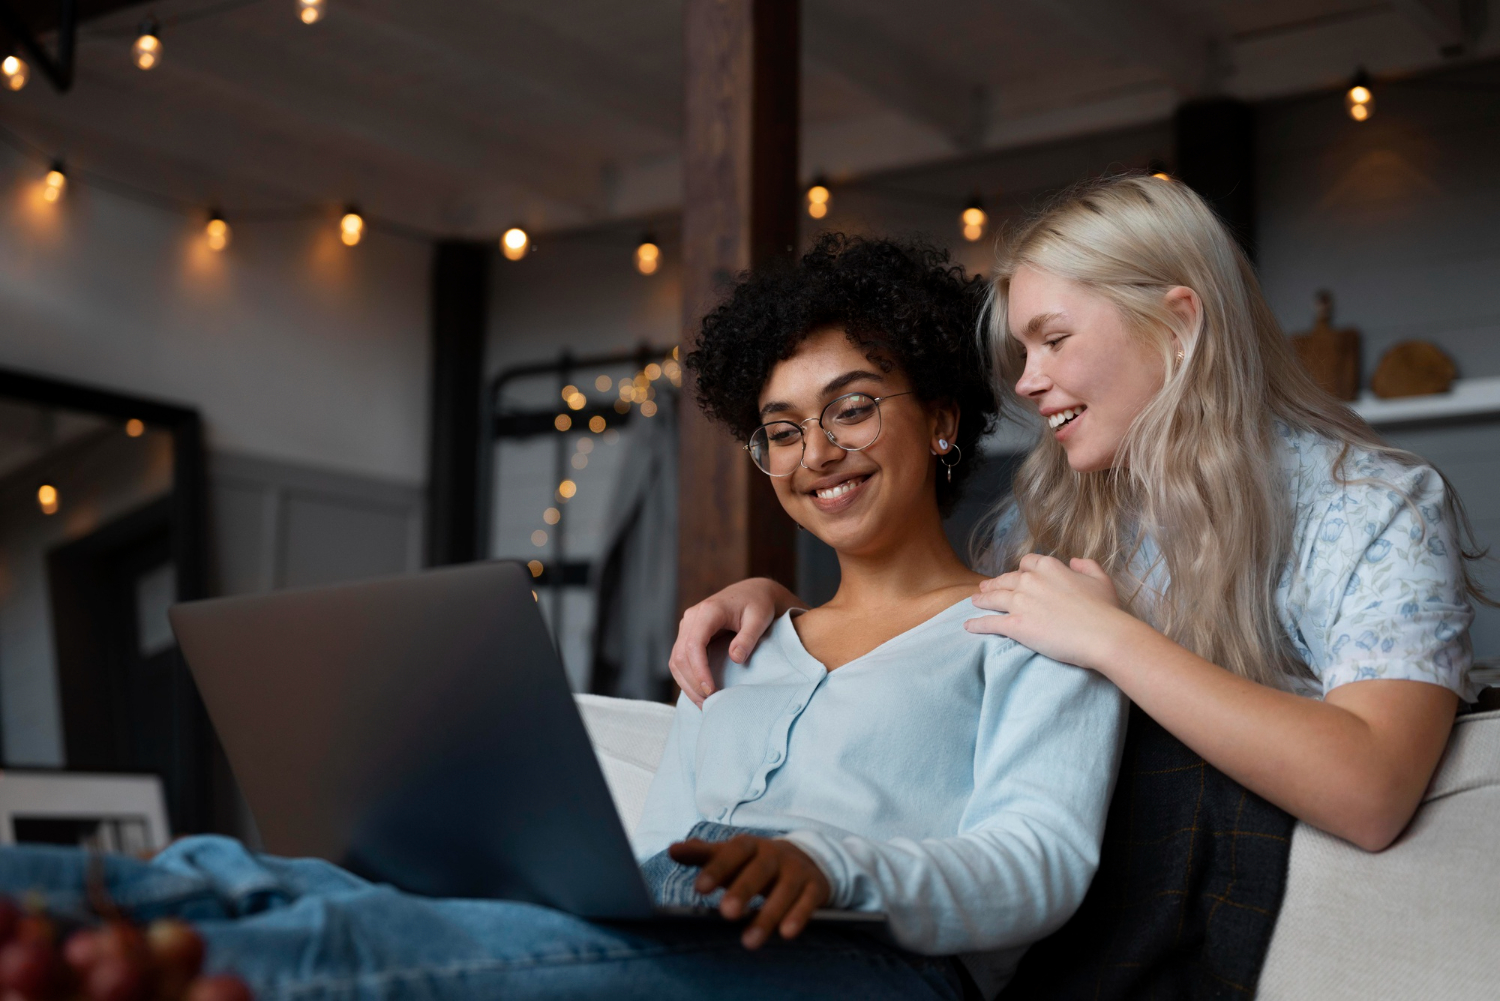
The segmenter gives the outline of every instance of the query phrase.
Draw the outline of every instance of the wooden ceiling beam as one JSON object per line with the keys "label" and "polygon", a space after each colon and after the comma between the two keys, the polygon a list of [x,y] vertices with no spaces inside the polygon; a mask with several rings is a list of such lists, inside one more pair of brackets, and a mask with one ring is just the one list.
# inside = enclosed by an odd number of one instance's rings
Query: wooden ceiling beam
{"label": "wooden ceiling beam", "polygon": [[1485,27],[1486,6],[1482,0],[1391,0],[1391,7],[1431,38],[1445,54],[1459,54],[1475,43]]}
{"label": "wooden ceiling beam", "polygon": [[1026,0],[1030,4],[1068,26],[1075,35],[1086,38],[1127,64],[1146,67],[1160,73],[1170,86],[1186,97],[1198,95],[1216,86],[1216,68],[1211,35],[1205,26],[1175,13],[1168,14],[1145,0]]}
{"label": "wooden ceiling beam", "polygon": [[805,5],[803,20],[805,57],[842,77],[892,109],[918,123],[938,130],[963,150],[979,146],[984,123],[982,118],[983,88],[976,82],[962,79],[881,31],[868,16],[855,17],[824,2]]}

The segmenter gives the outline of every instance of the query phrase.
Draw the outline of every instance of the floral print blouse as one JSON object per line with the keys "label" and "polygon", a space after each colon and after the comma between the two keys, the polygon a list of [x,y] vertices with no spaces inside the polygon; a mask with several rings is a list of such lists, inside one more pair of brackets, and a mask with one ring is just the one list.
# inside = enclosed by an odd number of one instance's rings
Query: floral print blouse
{"label": "floral print blouse", "polygon": [[1468,678],[1472,656],[1467,630],[1474,616],[1465,591],[1455,528],[1444,511],[1445,484],[1436,471],[1427,465],[1408,466],[1368,449],[1351,445],[1336,478],[1334,470],[1343,443],[1277,423],[1286,478],[1295,502],[1294,550],[1275,595],[1278,614],[1296,649],[1318,680],[1302,686],[1306,694],[1323,695],[1342,684],[1369,679],[1417,680],[1442,685],[1470,702],[1478,695]]}

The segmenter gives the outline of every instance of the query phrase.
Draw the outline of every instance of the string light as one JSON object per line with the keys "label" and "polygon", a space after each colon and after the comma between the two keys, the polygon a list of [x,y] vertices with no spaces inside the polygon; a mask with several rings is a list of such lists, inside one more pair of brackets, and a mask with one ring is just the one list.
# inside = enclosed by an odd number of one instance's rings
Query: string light
{"label": "string light", "polygon": [[559,485],[557,491],[557,495],[560,500],[565,501],[570,499],[576,495],[577,487],[575,482],[570,479],[564,479]]}
{"label": "string light", "polygon": [[601,374],[595,380],[596,389],[602,392],[608,392],[612,387],[613,383],[610,376]]}
{"label": "string light", "polygon": [[[541,561],[533,559],[527,562],[527,567],[534,579],[542,574],[544,567]],[[533,595],[535,598],[535,593],[533,590]]]}
{"label": "string light", "polygon": [[1345,96],[1345,104],[1348,115],[1356,122],[1363,122],[1369,119],[1373,113],[1375,106],[1368,73],[1361,67],[1357,71]]}
{"label": "string light", "polygon": [[658,270],[660,263],[660,248],[654,236],[646,233],[642,238],[635,251],[635,267],[641,275],[652,275]]}
{"label": "string light", "polygon": [[208,247],[216,252],[224,250],[230,242],[231,230],[221,212],[216,210],[211,212],[205,228],[206,238]]}
{"label": "string light", "polygon": [[540,548],[546,545],[548,538],[546,531],[539,529],[531,532],[531,540],[533,545]]}
{"label": "string light", "polygon": [[139,419],[132,418],[127,421],[125,425],[125,433],[130,437],[135,438],[140,437],[144,434],[146,429],[144,422]]}
{"label": "string light", "polygon": [[1172,179],[1165,164],[1159,160],[1153,159],[1148,164],[1147,169],[1152,177],[1160,180],[1169,181]]}
{"label": "string light", "polygon": [[657,412],[657,405],[648,399],[640,404],[640,412],[643,417],[653,417]]}
{"label": "string light", "polygon": [[55,514],[59,508],[59,495],[57,489],[49,484],[42,484],[37,491],[37,502],[42,513],[49,516]]}
{"label": "string light", "polygon": [[588,454],[593,452],[594,444],[591,438],[583,437],[578,440],[576,448],[579,453]]}
{"label": "string light", "polygon": [[559,509],[555,507],[548,507],[543,514],[543,519],[546,524],[551,525],[557,525],[561,518],[561,513]]}
{"label": "string light", "polygon": [[519,227],[513,227],[505,231],[501,238],[500,244],[502,252],[507,259],[517,261],[525,257],[531,244],[530,238],[526,231]]}
{"label": "string light", "polygon": [[988,217],[982,206],[981,200],[976,196],[969,203],[961,213],[962,230],[964,238],[970,242],[976,242],[982,237]]}
{"label": "string light", "polygon": [[816,219],[822,219],[828,214],[831,198],[831,194],[826,180],[820,176],[814,179],[806,194],[807,204],[807,211],[810,217]]}
{"label": "string light", "polygon": [[0,61],[0,72],[4,75],[6,86],[12,91],[19,91],[25,86],[29,79],[29,67],[25,61],[12,54]]}
{"label": "string light", "polygon": [[363,237],[365,228],[365,221],[359,209],[353,205],[348,205],[340,221],[340,239],[346,246],[353,247],[360,243]]}
{"label": "string light", "polygon": [[304,24],[311,25],[322,19],[325,12],[325,0],[298,0],[299,12],[299,18]]}
{"label": "string light", "polygon": [[60,161],[54,161],[46,176],[42,196],[49,203],[56,202],[65,192],[67,185],[67,177],[64,164]]}
{"label": "string light", "polygon": [[558,414],[554,421],[554,425],[557,431],[562,432],[566,432],[571,428],[572,420],[568,413]]}
{"label": "string light", "polygon": [[160,38],[160,23],[154,18],[148,18],[140,24],[139,34],[132,47],[132,56],[135,63],[140,70],[150,70],[159,65],[162,56],[163,48]]}
{"label": "string light", "polygon": [[606,427],[606,422],[604,418],[598,414],[590,418],[588,425],[590,431],[597,434],[604,431]]}
{"label": "string light", "polygon": [[586,468],[589,460],[587,455],[580,453],[574,455],[571,459],[571,464],[575,469],[580,470]]}

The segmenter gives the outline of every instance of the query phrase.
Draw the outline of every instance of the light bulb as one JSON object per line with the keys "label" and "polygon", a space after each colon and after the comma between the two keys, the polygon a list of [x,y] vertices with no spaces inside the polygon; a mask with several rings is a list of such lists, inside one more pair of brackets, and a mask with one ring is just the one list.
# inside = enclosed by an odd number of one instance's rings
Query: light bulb
{"label": "light bulb", "polygon": [[29,67],[25,61],[14,55],[9,55],[0,62],[0,73],[3,73],[7,87],[13,91],[18,91],[25,86],[29,78]]}
{"label": "light bulb", "polygon": [[206,226],[206,237],[209,248],[215,251],[223,251],[227,246],[231,237],[231,230],[221,213],[214,211],[210,216]]}
{"label": "light bulb", "polygon": [[825,218],[830,208],[831,194],[825,179],[819,177],[814,179],[806,194],[808,215],[815,219]]}
{"label": "light bulb", "polygon": [[643,236],[635,251],[635,267],[641,275],[650,275],[655,273],[660,265],[660,249],[653,235],[648,234]]}
{"label": "light bulb", "polygon": [[348,206],[340,221],[340,239],[347,246],[353,247],[361,241],[365,227],[365,220],[357,208],[353,206]]}
{"label": "light bulb", "polygon": [[57,489],[49,484],[44,484],[38,488],[36,496],[39,508],[44,515],[51,515],[56,513],[59,507],[59,495]]}
{"label": "light bulb", "polygon": [[298,0],[299,16],[302,23],[310,25],[322,19],[325,12],[325,0]]}
{"label": "light bulb", "polygon": [[1345,96],[1346,111],[1355,122],[1362,122],[1368,120],[1374,112],[1375,104],[1368,74],[1361,67],[1357,72]]}
{"label": "light bulb", "polygon": [[141,23],[138,36],[132,47],[132,56],[136,65],[143,70],[150,70],[158,65],[162,57],[163,48],[159,35],[161,25],[153,18],[149,18]]}
{"label": "light bulb", "polygon": [[526,231],[519,227],[513,227],[505,231],[501,239],[500,244],[504,256],[509,260],[516,261],[525,257],[531,244],[530,238]]}
{"label": "light bulb", "polygon": [[966,240],[970,242],[976,242],[982,237],[987,220],[987,215],[978,198],[974,198],[961,214],[962,232]]}
{"label": "light bulb", "polygon": [[125,426],[125,431],[128,436],[134,438],[141,437],[145,432],[146,428],[144,422],[139,419],[134,418],[127,420]]}
{"label": "light bulb", "polygon": [[59,161],[54,163],[46,176],[42,193],[44,199],[48,202],[56,202],[66,190],[67,184],[67,177],[63,164]]}

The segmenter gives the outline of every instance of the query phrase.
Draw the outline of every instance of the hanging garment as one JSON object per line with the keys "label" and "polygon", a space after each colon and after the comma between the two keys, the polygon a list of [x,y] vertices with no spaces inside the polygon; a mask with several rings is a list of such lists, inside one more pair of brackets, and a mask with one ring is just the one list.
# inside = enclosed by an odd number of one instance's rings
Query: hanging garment
{"label": "hanging garment", "polygon": [[604,547],[590,574],[596,602],[590,689],[594,693],[627,698],[669,701],[676,695],[667,662],[677,630],[676,584],[678,511],[677,436],[678,393],[658,382],[654,417],[633,416],[624,461],[604,529]]}

